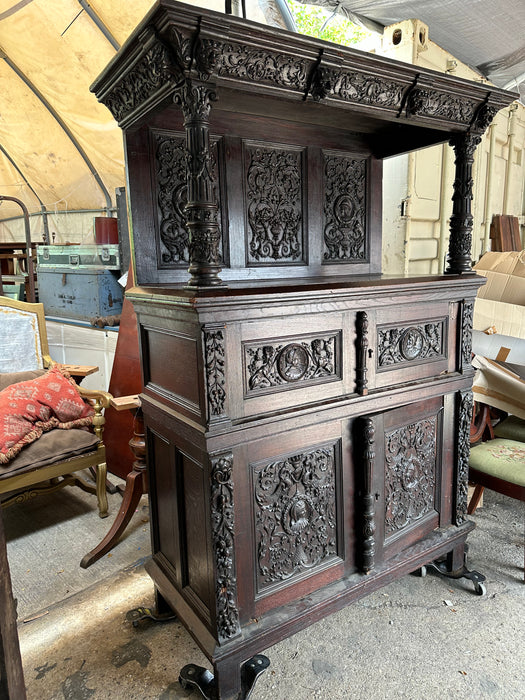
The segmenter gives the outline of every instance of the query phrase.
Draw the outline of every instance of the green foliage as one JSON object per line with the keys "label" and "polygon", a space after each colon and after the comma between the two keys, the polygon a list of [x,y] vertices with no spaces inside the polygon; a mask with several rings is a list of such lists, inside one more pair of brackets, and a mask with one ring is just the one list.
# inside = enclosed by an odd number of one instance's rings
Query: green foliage
{"label": "green foliage", "polygon": [[371,35],[369,32],[351,22],[340,13],[333,14],[333,11],[319,6],[302,4],[293,0],[286,0],[296,24],[298,32],[331,42],[349,46],[354,45]]}

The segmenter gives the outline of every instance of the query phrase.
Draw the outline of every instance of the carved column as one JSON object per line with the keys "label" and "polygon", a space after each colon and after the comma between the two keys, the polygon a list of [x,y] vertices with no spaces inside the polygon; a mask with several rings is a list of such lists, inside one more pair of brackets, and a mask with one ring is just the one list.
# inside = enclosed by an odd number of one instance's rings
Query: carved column
{"label": "carved column", "polygon": [[211,505],[212,539],[215,574],[216,616],[216,624],[219,643],[224,642],[240,634],[240,627],[237,597],[237,587],[235,563],[234,528],[234,488],[232,476],[233,468],[233,456],[231,451],[211,458]]}
{"label": "carved column", "polygon": [[472,168],[474,160],[474,153],[481,140],[481,134],[469,132],[455,136],[449,144],[455,149],[455,179],[453,185],[453,209],[450,221],[450,232],[447,273],[458,274],[471,271],[471,251],[473,218],[471,212],[471,203],[473,196]]}
{"label": "carved column", "polygon": [[458,525],[466,521],[468,497],[468,482],[470,447],[470,428],[473,405],[473,396],[472,391],[468,390],[457,393],[457,410],[458,414],[457,425],[457,449],[456,502],[455,506],[456,516],[456,524]]}
{"label": "carved column", "polygon": [[187,219],[186,224],[189,235],[189,254],[190,264],[188,270],[191,276],[186,286],[192,288],[215,286],[223,284],[218,275],[221,269],[219,248],[220,236],[218,221],[218,205],[213,191],[212,157],[210,147],[209,118],[212,102],[217,98],[213,87],[193,83],[187,80],[175,97],[175,102],[179,104],[183,112],[186,137],[187,161],[187,203],[185,209]]}
{"label": "carved column", "polygon": [[374,445],[375,427],[372,418],[367,417],[362,420],[363,430],[363,462],[364,466],[363,485],[362,507],[363,511],[363,531],[362,570],[366,573],[370,573],[374,567],[375,545],[375,510],[374,505],[375,499],[372,489],[374,458],[375,459]]}
{"label": "carved column", "polygon": [[364,396],[368,395],[367,365],[368,343],[368,316],[365,311],[357,312],[356,323],[356,348],[357,352],[356,365],[356,390],[358,394]]}

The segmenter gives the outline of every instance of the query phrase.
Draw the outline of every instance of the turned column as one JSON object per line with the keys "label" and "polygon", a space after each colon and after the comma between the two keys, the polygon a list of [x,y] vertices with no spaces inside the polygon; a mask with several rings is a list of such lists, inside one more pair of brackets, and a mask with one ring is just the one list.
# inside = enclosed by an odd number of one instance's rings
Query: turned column
{"label": "turned column", "polygon": [[187,203],[185,207],[187,229],[189,234],[189,254],[190,264],[188,270],[191,276],[186,287],[193,288],[215,286],[223,284],[218,275],[221,269],[220,262],[220,231],[218,221],[218,205],[215,197],[209,127],[209,118],[212,102],[217,98],[214,89],[209,86],[197,84],[187,80],[175,97],[175,102],[179,104],[183,112],[186,137],[187,161]]}
{"label": "turned column", "polygon": [[452,274],[459,274],[472,271],[471,258],[472,234],[473,219],[471,211],[471,205],[473,194],[472,168],[474,160],[474,153],[481,140],[481,134],[469,132],[455,136],[450,142],[455,152],[455,179],[453,185],[453,209],[450,221],[450,232],[447,273]]}

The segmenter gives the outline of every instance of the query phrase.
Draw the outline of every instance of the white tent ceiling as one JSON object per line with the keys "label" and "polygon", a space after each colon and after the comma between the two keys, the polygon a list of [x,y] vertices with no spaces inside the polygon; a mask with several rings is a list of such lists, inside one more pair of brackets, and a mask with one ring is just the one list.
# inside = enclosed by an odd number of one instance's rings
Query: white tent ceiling
{"label": "white tent ceiling", "polygon": [[[0,78],[2,89],[0,101],[0,195],[21,199],[30,212],[96,210],[112,207],[115,188],[124,185],[124,162],[121,133],[105,107],[98,102],[88,88],[152,5],[153,0],[0,0]],[[474,30],[463,15],[474,7],[493,14],[493,35],[501,38],[491,43],[486,36],[475,43],[476,65],[510,52],[519,59],[525,21],[525,2],[521,0],[501,0],[497,3],[479,0],[424,0],[416,2],[397,0],[344,0],[336,3],[325,0],[317,0],[317,4],[345,6],[382,24],[416,16],[431,25],[431,37],[463,61],[473,63],[462,56],[461,31],[470,39],[463,42],[463,52],[467,51]],[[272,0],[248,0],[248,18],[263,20],[259,6],[272,5]],[[15,203],[4,201],[0,207],[0,221],[22,213]],[[224,7],[224,0],[195,0],[191,3],[221,11]],[[440,8],[442,16],[426,16],[431,7]],[[509,41],[503,42],[498,24],[501,20]],[[522,67],[525,73],[525,55],[521,55]],[[274,0],[278,7],[285,0]]]}

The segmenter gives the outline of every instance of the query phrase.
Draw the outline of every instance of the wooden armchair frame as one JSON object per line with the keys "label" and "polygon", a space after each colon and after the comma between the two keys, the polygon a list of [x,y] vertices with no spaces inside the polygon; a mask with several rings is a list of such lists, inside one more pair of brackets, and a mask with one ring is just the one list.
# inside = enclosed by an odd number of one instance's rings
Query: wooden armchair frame
{"label": "wooden armchair frame", "polygon": [[[79,385],[78,389],[81,396],[93,405],[95,412],[93,419],[93,430],[99,441],[95,448],[79,455],[63,458],[56,462],[32,469],[30,466],[0,480],[0,495],[11,494],[1,502],[3,507],[26,501],[42,493],[53,491],[68,485],[77,485],[86,491],[96,494],[100,518],[109,515],[106,491],[106,472],[105,449],[102,439],[105,420],[102,409],[109,407],[111,396],[108,392],[86,389]],[[50,356],[45,321],[43,304],[21,302],[0,296],[0,317],[19,314],[23,316],[26,327],[34,330],[35,346],[31,364],[23,368],[26,370],[46,369],[55,364]],[[74,365],[61,365],[77,377],[91,373],[97,367],[81,367]],[[94,486],[80,476],[78,472],[88,468],[95,471],[96,486]],[[0,345],[0,351],[5,362],[6,356],[5,343]],[[33,366],[36,358],[37,365]]]}

